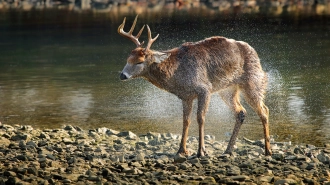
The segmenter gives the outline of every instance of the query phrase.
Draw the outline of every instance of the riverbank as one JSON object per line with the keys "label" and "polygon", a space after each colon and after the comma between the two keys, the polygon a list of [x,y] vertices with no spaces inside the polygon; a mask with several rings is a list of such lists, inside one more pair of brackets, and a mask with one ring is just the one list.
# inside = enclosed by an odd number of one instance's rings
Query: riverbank
{"label": "riverbank", "polygon": [[207,150],[210,156],[195,158],[198,141],[196,137],[189,137],[187,144],[192,156],[187,157],[175,155],[178,148],[181,136],[173,134],[148,133],[138,136],[130,131],[121,132],[106,128],[97,128],[93,130],[84,130],[78,127],[69,125],[59,129],[36,129],[26,125],[19,125],[13,126],[0,124],[0,184],[268,184],[330,184],[330,143],[321,148],[310,145],[301,145],[293,146],[288,143],[273,142],[272,147],[274,155],[265,158],[262,141],[253,141],[246,139],[237,142],[234,156],[222,155],[227,143],[223,141],[217,141],[214,137],[209,135],[205,137]]}

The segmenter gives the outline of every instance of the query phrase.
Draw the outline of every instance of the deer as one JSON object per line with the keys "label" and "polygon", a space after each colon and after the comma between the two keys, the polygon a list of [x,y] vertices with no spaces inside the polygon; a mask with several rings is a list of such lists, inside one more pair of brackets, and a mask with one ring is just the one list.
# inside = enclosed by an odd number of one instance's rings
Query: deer
{"label": "deer", "polygon": [[164,51],[158,51],[149,49],[158,37],[159,33],[152,39],[150,28],[146,25],[148,33],[148,42],[145,49],[139,39],[144,29],[144,24],[136,36],[132,36],[137,21],[138,15],[137,15],[129,31],[125,33],[124,29],[126,17],[118,28],[118,34],[129,39],[136,44],[136,48],[132,50],[120,75],[122,81],[139,77],[143,78],[159,88],[169,92],[175,95],[182,101],[183,113],[183,127],[181,141],[177,155],[189,156],[189,153],[186,147],[193,106],[193,101],[197,98],[197,119],[199,132],[199,139],[197,157],[208,155],[204,142],[204,136],[205,118],[212,93],[218,93],[227,106],[231,109],[234,114],[236,121],[235,125],[224,154],[232,154],[239,131],[245,119],[246,111],[240,102],[240,95],[243,94],[244,99],[257,114],[260,118],[263,125],[264,139],[265,155],[271,155],[269,125],[269,110],[264,102],[268,79],[266,74],[263,70],[257,52],[248,44],[242,41],[238,41],[220,36],[215,36],[196,42],[187,42],[178,47]]}

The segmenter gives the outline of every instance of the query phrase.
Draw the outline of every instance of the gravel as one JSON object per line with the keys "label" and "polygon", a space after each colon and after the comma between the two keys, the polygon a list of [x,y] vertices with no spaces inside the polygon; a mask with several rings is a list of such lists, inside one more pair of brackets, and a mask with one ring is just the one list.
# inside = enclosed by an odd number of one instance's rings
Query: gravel
{"label": "gravel", "polygon": [[272,142],[273,156],[264,156],[263,141],[253,141],[245,138],[237,141],[233,155],[222,154],[227,146],[227,141],[217,141],[214,136],[205,135],[206,147],[210,156],[196,158],[198,144],[198,137],[188,137],[187,147],[192,155],[187,157],[176,154],[182,136],[170,133],[148,133],[139,136],[130,131],[122,132],[106,128],[97,128],[93,130],[84,130],[75,126],[68,125],[60,129],[35,129],[27,125],[18,125],[12,126],[0,123],[0,185],[5,184],[277,184],[321,184],[330,185],[330,143],[322,147],[316,147],[312,145],[291,145],[291,143]]}

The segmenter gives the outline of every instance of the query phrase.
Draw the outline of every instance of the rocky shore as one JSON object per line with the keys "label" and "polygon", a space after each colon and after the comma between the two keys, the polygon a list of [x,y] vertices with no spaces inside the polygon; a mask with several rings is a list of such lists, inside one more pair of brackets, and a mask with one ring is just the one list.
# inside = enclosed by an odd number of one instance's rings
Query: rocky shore
{"label": "rocky shore", "polygon": [[120,132],[106,128],[99,128],[92,130],[84,130],[78,127],[69,125],[59,129],[35,129],[30,126],[22,125],[13,126],[0,124],[0,185],[5,184],[278,184],[323,184],[330,185],[330,143],[321,148],[310,145],[292,145],[273,141],[272,145],[273,155],[265,158],[262,141],[253,141],[246,139],[237,141],[235,152],[232,156],[223,154],[227,143],[223,141],[217,141],[214,137],[209,135],[205,136],[207,150],[210,155],[199,158],[195,156],[198,143],[198,138],[190,136],[187,143],[192,156],[187,157],[176,155],[181,136],[173,134],[148,133],[138,136],[130,131]]}

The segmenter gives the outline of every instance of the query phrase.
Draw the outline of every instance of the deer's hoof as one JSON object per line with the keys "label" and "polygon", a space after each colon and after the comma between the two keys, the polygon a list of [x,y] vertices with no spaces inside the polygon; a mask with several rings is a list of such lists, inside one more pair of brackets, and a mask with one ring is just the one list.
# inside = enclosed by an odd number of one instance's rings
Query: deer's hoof
{"label": "deer's hoof", "polygon": [[229,154],[231,157],[233,155],[232,151],[227,149],[224,153],[225,154]]}
{"label": "deer's hoof", "polygon": [[189,152],[185,149],[180,148],[177,153],[178,154],[182,155],[183,156],[189,156]]}
{"label": "deer's hoof", "polygon": [[267,156],[271,156],[272,155],[272,151],[270,149],[266,149],[265,152],[266,157]]}
{"label": "deer's hoof", "polygon": [[207,152],[205,151],[207,150],[200,150],[199,152],[198,150],[197,157],[208,156]]}

